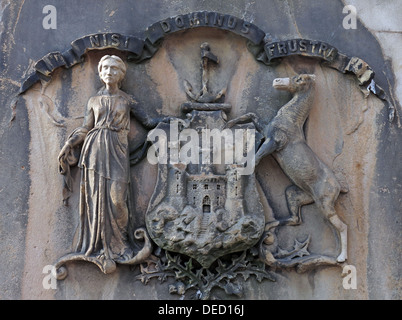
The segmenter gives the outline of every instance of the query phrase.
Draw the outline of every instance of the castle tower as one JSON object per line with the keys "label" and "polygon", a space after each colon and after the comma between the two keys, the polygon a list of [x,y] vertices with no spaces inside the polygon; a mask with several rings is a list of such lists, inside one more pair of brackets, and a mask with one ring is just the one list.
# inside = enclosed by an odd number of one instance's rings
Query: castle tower
{"label": "castle tower", "polygon": [[183,209],[186,203],[186,194],[187,180],[186,165],[181,163],[177,164],[174,164],[169,167],[167,180],[168,190],[168,194],[167,194],[170,203],[178,208]]}
{"label": "castle tower", "polygon": [[227,183],[226,189],[227,191],[227,199],[243,199],[244,189],[244,176],[239,174],[238,169],[239,166],[235,164],[231,164],[233,165],[228,165],[226,169]]}
{"label": "castle tower", "polygon": [[226,186],[226,198],[225,209],[233,214],[238,215],[244,215],[244,176],[239,174],[238,169],[239,166],[235,164],[227,165],[226,172],[227,181]]}

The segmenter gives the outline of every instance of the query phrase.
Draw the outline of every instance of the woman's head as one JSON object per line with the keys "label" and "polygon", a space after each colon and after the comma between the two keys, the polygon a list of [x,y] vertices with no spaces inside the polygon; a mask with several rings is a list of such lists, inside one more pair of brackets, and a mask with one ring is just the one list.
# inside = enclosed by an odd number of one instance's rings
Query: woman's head
{"label": "woman's head", "polygon": [[112,84],[116,83],[120,87],[121,83],[125,76],[126,72],[126,65],[120,57],[113,55],[106,55],[101,58],[98,65],[98,69],[99,75],[102,81],[106,84]]}

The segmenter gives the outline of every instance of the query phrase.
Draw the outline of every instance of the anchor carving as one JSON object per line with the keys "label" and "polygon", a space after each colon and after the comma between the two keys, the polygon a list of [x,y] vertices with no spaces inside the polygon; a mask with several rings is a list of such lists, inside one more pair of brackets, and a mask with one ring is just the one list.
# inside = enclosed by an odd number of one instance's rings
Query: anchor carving
{"label": "anchor carving", "polygon": [[209,68],[210,63],[219,64],[219,58],[211,52],[210,45],[205,41],[201,46],[201,54],[202,84],[202,89],[198,93],[194,93],[193,87],[191,85],[187,80],[184,81],[184,85],[186,93],[191,99],[197,102],[204,103],[210,103],[218,101],[226,92],[226,88],[224,88],[216,94],[211,93],[208,88]]}

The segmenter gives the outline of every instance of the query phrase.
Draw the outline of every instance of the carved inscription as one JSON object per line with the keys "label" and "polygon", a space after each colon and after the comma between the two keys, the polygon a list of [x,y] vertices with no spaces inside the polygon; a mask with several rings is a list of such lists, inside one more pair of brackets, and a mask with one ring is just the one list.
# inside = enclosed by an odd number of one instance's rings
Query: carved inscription
{"label": "carved inscription", "polygon": [[214,12],[204,12],[200,13],[193,13],[186,15],[180,15],[172,19],[165,20],[160,22],[160,24],[164,32],[167,33],[171,31],[175,27],[180,28],[202,26],[210,26],[225,27],[230,29],[234,29],[239,26],[241,26],[239,29],[241,33],[245,34],[249,33],[250,29],[250,23],[242,20],[230,15],[225,15]]}
{"label": "carved inscription", "polygon": [[[90,35],[90,40],[92,47],[106,47],[110,46],[115,47],[119,47],[122,42],[122,35],[115,33],[111,34],[106,33],[102,34]],[[128,37],[124,37],[124,47],[127,48],[129,43],[130,38]]]}
{"label": "carved inscription", "polygon": [[135,42],[138,47],[138,39],[133,37],[123,35],[116,33],[100,33],[98,34],[93,34],[88,36],[90,45],[91,48],[96,49],[100,49],[113,47],[122,50],[126,50],[131,48],[131,42]]}
{"label": "carved inscription", "polygon": [[276,42],[273,42],[265,44],[264,48],[267,55],[269,62],[273,59],[297,54],[302,55],[320,57],[328,61],[333,61],[336,57],[338,53],[337,49],[330,45],[324,42],[304,39],[294,39],[290,40]]}
{"label": "carved inscription", "polygon": [[197,27],[213,27],[231,31],[244,37],[256,44],[260,44],[266,34],[254,25],[235,16],[222,14],[215,12],[202,11],[204,12],[194,12],[169,18],[154,24],[147,29],[148,33],[148,38],[153,44],[163,38],[166,34]]}

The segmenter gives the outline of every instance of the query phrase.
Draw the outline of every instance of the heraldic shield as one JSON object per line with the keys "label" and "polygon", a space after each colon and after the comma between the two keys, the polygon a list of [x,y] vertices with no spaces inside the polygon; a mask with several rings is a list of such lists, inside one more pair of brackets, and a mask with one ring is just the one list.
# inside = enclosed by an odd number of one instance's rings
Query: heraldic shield
{"label": "heraldic shield", "polygon": [[[179,126],[160,123],[152,133],[158,136],[159,147],[150,151],[158,153],[158,180],[145,217],[147,228],[150,236],[157,245],[166,250],[187,255],[199,262],[204,268],[208,268],[215,260],[227,254],[248,249],[256,244],[264,232],[265,220],[263,207],[260,201],[253,168],[246,168],[250,163],[244,161],[249,158],[253,160],[255,137],[255,129],[253,124],[237,125],[230,129],[225,129],[226,121],[225,109],[230,109],[230,105],[222,103],[193,103],[182,104],[182,111],[188,111],[187,120]],[[242,149],[242,154],[248,148],[249,157],[245,157],[241,165],[227,158],[236,153],[236,148]],[[211,161],[225,153],[225,161]],[[190,155],[192,161],[182,161],[184,156]],[[163,151],[163,145],[169,146]],[[212,139],[214,144],[208,145]],[[248,135],[248,139],[242,139]],[[184,137],[190,137],[189,141]]]}
{"label": "heraldic shield", "polygon": [[161,123],[147,136],[150,141],[155,142],[148,153],[148,160],[157,154],[158,180],[145,217],[146,225],[150,236],[157,245],[165,250],[180,253],[191,257],[200,263],[203,268],[209,268],[214,261],[227,254],[248,249],[256,244],[264,232],[265,220],[263,207],[260,201],[254,174],[255,148],[257,136],[254,123],[238,124],[228,129],[227,114],[231,109],[231,104],[221,102],[224,98],[226,88],[215,94],[208,91],[208,67],[210,63],[217,64],[219,60],[210,50],[209,43],[202,43],[201,48],[202,89],[196,94],[188,81],[183,81],[189,101],[181,105],[181,111],[186,114],[186,120],[173,121],[169,124]]}

